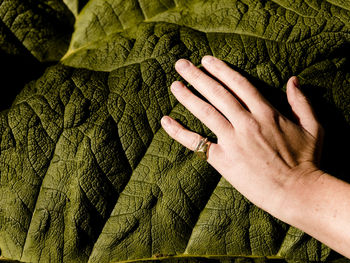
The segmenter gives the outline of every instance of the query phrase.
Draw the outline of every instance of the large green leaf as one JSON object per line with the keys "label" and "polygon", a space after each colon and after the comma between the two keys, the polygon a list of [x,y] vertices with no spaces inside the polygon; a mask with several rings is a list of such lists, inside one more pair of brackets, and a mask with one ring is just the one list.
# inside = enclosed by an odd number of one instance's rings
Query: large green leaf
{"label": "large green leaf", "polygon": [[27,0],[23,1],[17,0],[0,0],[0,25],[1,27],[5,26],[14,37],[36,58],[40,61],[52,61],[59,60],[65,52],[69,43],[72,30],[72,24],[74,21],[74,17],[68,9],[66,5],[60,0]]}
{"label": "large green leaf", "polygon": [[38,1],[28,0],[0,0],[0,68],[2,83],[2,91],[6,90],[0,97],[0,110],[8,108],[11,104],[16,96],[26,83],[41,76],[48,65],[54,61],[58,61],[63,56],[67,49],[73,29],[74,17],[61,0],[42,0]]}
{"label": "large green leaf", "polygon": [[[276,50],[269,54],[265,52],[266,48],[246,46],[248,50],[253,49],[257,52],[249,52],[242,50],[246,55],[248,61],[236,61],[235,65],[241,67],[247,62],[252,62],[254,67],[263,62],[260,56],[266,59],[275,58],[268,63],[274,64],[274,68],[286,70],[290,67],[300,67],[299,71],[319,58],[318,56],[321,52],[326,54],[328,48],[333,48],[349,39],[349,10],[324,2],[311,1],[313,5],[304,3],[292,4],[287,1],[282,1],[278,4],[272,1],[257,1],[253,0],[241,1],[225,0],[219,1],[198,1],[180,2],[174,7],[170,4],[166,7],[173,7],[168,9],[158,1],[151,1],[153,5],[145,5],[150,1],[130,1],[121,8],[123,1],[110,0],[108,1],[92,0],[78,17],[74,34],[68,51],[62,61],[67,65],[97,70],[110,71],[121,65],[138,62],[140,57],[131,50],[134,44],[144,46],[144,53],[161,52],[159,46],[177,44],[168,37],[163,39],[153,36],[145,42],[135,41],[140,39],[140,34],[147,34],[147,29],[139,30],[138,24],[145,19],[149,22],[158,22],[162,21],[188,27],[200,31],[195,35],[199,34],[208,39],[210,47],[225,47],[226,49],[219,52],[213,51],[214,55],[219,55],[223,57],[236,52],[221,39],[217,42],[217,38],[231,38],[235,36],[240,41],[245,42],[245,39],[253,39],[260,45],[268,45],[272,42],[278,42]],[[293,51],[296,58],[287,57]],[[290,49],[289,54],[283,50]],[[241,43],[241,49],[246,47]],[[340,37],[344,41],[337,41]],[[283,51],[277,50],[281,46]],[[286,57],[290,60],[281,60]],[[285,64],[280,66],[277,62]],[[198,37],[192,36],[193,40]],[[259,51],[258,56],[254,56]]]}
{"label": "large green leaf", "polygon": [[322,168],[343,180],[349,171],[344,153],[350,150],[350,83],[349,56],[346,51],[350,47],[349,4],[345,1],[213,1],[133,1],[91,0],[78,15],[70,47],[60,64],[49,67],[39,79],[26,85],[8,110],[0,112],[0,257],[29,262],[106,262],[154,260],[187,262],[277,262],[348,261],[324,245],[301,231],[282,222],[252,204],[238,192],[207,163],[200,160],[190,151],[168,136],[161,127],[160,120],[163,115],[170,115],[188,128],[214,140],[216,136],[175,99],[169,89],[172,82],[181,79],[174,69],[174,63],[181,57],[189,59],[201,69],[200,58],[207,54],[215,55],[249,78],[257,87],[282,113],[291,118],[284,92],[286,82],[291,75],[298,75],[303,89],[313,103],[327,134]]}

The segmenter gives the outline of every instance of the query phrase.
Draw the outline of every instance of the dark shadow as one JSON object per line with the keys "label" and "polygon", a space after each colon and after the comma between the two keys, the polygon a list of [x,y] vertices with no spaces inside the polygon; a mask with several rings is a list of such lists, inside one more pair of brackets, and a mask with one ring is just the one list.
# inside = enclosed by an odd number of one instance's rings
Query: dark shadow
{"label": "dark shadow", "polygon": [[32,56],[19,56],[6,54],[5,52],[0,49],[0,73],[1,81],[0,88],[1,92],[0,101],[0,111],[4,110],[9,108],[16,97],[27,83],[40,77],[44,72],[46,68],[55,63],[41,63]]}
{"label": "dark shadow", "polygon": [[78,12],[80,12],[82,10],[89,0],[80,0],[78,4]]}

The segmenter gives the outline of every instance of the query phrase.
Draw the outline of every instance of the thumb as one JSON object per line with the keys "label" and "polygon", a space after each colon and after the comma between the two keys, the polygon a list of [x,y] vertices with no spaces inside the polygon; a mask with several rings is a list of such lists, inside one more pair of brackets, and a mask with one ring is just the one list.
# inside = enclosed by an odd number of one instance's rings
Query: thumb
{"label": "thumb", "polygon": [[306,97],[302,92],[299,87],[299,82],[297,77],[293,76],[288,80],[287,85],[287,97],[288,101],[291,106],[293,112],[298,120],[299,124],[312,135],[317,138],[321,135],[322,131],[322,127],[318,122],[315,115],[310,103]]}

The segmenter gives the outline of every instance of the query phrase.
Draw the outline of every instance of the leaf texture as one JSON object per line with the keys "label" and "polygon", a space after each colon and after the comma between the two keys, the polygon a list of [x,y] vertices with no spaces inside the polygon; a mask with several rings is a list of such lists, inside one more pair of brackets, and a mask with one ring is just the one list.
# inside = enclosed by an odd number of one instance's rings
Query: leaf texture
{"label": "leaf texture", "polygon": [[24,85],[30,81],[39,78],[50,63],[57,62],[64,54],[68,47],[73,28],[74,18],[66,6],[59,0],[24,1],[14,0],[0,0],[0,68],[2,83],[2,90],[6,90],[0,98],[0,111],[10,107],[16,95],[22,90]]}
{"label": "leaf texture", "polygon": [[[58,61],[64,54],[69,44],[71,34],[73,30],[74,17],[64,3],[59,0],[38,0],[40,1],[28,0],[23,1],[17,0],[0,0],[0,26],[7,29],[7,34],[13,35],[14,38],[37,59],[40,61]],[[20,47],[10,48],[12,52]],[[2,35],[0,39],[4,37],[4,33],[2,29]],[[7,43],[8,41],[3,41]]]}

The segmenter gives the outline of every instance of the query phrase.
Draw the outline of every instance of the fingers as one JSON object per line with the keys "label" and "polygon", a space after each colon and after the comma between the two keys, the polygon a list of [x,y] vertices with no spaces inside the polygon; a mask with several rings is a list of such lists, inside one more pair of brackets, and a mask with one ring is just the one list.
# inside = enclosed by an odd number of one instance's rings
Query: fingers
{"label": "fingers", "polygon": [[235,126],[235,124],[239,124],[242,120],[248,113],[244,108],[230,92],[222,86],[216,81],[207,75],[199,69],[189,61],[185,59],[180,59],[175,63],[175,68],[183,78],[191,84],[217,108],[221,113],[225,115],[230,122]]}
{"label": "fingers", "polygon": [[202,63],[208,72],[215,76],[229,88],[243,101],[252,113],[258,114],[261,112],[265,112],[266,107],[271,107],[270,104],[250,82],[238,72],[229,67],[225,62],[210,55],[207,55],[202,58]]}
{"label": "fingers", "polygon": [[232,126],[230,122],[211,105],[201,99],[192,93],[184,84],[179,81],[175,81],[171,86],[171,90],[179,102],[182,104],[200,120],[212,131],[219,137],[226,137],[231,130]]}
{"label": "fingers", "polygon": [[288,80],[287,85],[287,97],[288,101],[291,106],[293,112],[298,119],[300,125],[312,135],[315,137],[319,137],[321,132],[322,134],[322,129],[316,118],[315,114],[308,100],[304,94],[303,94],[299,88],[299,82],[297,77],[293,76]]}
{"label": "fingers", "polygon": [[[190,131],[186,129],[180,124],[169,116],[163,116],[161,120],[161,123],[165,131],[174,139],[184,146],[192,151],[194,151],[196,148],[198,144],[203,137],[200,135],[194,132]],[[215,161],[214,159],[215,155],[215,151],[217,150],[218,145],[215,143],[211,143],[211,144],[207,150],[207,158],[208,156],[207,162],[211,163],[212,165]]]}

